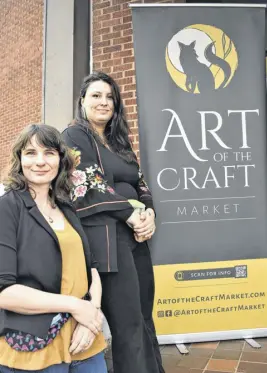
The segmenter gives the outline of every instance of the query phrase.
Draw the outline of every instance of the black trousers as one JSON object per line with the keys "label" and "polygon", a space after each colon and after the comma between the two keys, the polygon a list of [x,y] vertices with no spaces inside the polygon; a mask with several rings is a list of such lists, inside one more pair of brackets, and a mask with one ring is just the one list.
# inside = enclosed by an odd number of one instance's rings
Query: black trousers
{"label": "black trousers", "polygon": [[101,273],[101,277],[103,290],[102,303],[102,308],[109,324],[112,336],[112,345],[113,365],[114,373],[164,373],[152,315],[154,296],[154,279],[151,258],[148,246],[146,242],[136,244],[134,248],[129,244],[127,237],[122,234],[118,236],[117,248],[118,252],[118,272],[105,274]]}

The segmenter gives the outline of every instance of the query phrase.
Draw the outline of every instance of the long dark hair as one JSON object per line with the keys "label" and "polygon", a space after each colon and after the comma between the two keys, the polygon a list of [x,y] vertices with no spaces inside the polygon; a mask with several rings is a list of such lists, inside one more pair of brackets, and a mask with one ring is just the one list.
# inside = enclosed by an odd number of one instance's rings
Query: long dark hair
{"label": "long dark hair", "polygon": [[57,200],[64,203],[70,203],[70,193],[72,186],[71,175],[74,168],[74,159],[69,150],[62,139],[59,131],[53,127],[43,124],[31,124],[25,128],[19,135],[12,148],[10,163],[7,170],[7,176],[3,183],[6,190],[28,190],[29,188],[28,182],[23,173],[21,163],[21,155],[22,151],[30,142],[33,136],[35,135],[38,144],[47,148],[54,149],[59,153],[60,160],[58,173],[56,177],[51,183],[51,187],[49,193],[53,204],[57,201]]}
{"label": "long dark hair", "polygon": [[90,124],[90,122],[84,116],[82,108],[82,99],[85,97],[87,90],[91,83],[98,81],[103,81],[110,85],[114,104],[114,113],[112,117],[106,125],[104,132],[109,147],[116,153],[128,162],[137,162],[136,156],[132,149],[132,146],[129,138],[130,130],[125,115],[124,107],[121,96],[118,84],[108,75],[102,72],[95,72],[85,77],[81,86],[80,95],[77,102],[76,111],[75,124],[80,124],[84,126],[89,130],[91,134],[101,142],[101,140]]}

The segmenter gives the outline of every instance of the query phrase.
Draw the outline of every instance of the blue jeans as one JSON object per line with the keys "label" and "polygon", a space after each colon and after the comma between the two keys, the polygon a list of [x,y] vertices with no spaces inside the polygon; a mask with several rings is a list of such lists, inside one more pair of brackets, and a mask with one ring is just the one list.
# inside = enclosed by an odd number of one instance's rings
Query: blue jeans
{"label": "blue jeans", "polygon": [[104,353],[102,352],[88,359],[80,361],[74,361],[70,364],[64,363],[53,365],[47,368],[40,370],[31,371],[15,369],[0,365],[0,373],[28,373],[26,372],[32,373],[36,372],[37,373],[107,373],[107,369],[104,357]]}

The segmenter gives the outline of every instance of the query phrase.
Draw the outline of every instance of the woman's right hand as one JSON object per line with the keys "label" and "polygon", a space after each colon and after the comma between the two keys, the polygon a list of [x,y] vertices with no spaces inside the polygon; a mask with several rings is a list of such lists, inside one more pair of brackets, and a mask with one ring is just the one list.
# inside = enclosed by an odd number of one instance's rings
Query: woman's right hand
{"label": "woman's right hand", "polygon": [[99,311],[90,301],[82,300],[79,299],[72,313],[73,318],[79,323],[83,325],[89,329],[96,335],[102,330],[103,316],[102,312]]}
{"label": "woman's right hand", "polygon": [[142,222],[139,211],[136,208],[126,222],[131,228],[132,228],[137,225],[138,225]]}
{"label": "woman's right hand", "polygon": [[90,348],[94,341],[96,337],[94,333],[90,330],[84,326],[80,324],[77,324],[77,325],[72,336],[71,344],[69,350],[69,352],[73,355],[77,354]]}

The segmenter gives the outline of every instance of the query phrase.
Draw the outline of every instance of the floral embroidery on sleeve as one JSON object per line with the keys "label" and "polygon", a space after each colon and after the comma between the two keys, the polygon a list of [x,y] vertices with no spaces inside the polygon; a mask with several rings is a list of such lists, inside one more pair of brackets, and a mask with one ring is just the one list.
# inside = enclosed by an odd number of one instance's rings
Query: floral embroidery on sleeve
{"label": "floral embroidery on sleeve", "polygon": [[139,187],[142,191],[150,193],[150,191],[148,185],[145,180],[144,177],[144,176],[140,168],[138,172],[139,180]]}
{"label": "floral embroidery on sleeve", "polygon": [[[96,164],[91,166],[84,169],[86,170],[81,170],[75,169],[72,174],[72,180],[74,187],[71,193],[71,197],[72,201],[76,201],[80,197],[84,197],[89,190],[95,190],[99,192],[104,193],[108,192],[112,194],[116,194],[115,193],[114,189],[110,187],[104,179],[103,179],[100,167]],[[81,156],[81,152],[80,152],[72,148],[71,153],[76,161],[74,166],[76,167],[80,164]]]}

